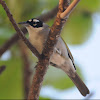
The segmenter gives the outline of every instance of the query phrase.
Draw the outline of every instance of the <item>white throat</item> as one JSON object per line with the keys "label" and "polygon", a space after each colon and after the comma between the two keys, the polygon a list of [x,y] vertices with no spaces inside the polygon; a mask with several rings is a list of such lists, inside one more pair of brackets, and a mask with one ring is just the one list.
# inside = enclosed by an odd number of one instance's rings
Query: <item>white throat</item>
{"label": "white throat", "polygon": [[36,28],[32,28],[34,27],[31,26],[27,27],[27,28],[29,35],[29,39],[32,44],[37,50],[41,55],[44,45],[44,44],[47,38],[49,32],[49,28],[44,29],[44,27]]}

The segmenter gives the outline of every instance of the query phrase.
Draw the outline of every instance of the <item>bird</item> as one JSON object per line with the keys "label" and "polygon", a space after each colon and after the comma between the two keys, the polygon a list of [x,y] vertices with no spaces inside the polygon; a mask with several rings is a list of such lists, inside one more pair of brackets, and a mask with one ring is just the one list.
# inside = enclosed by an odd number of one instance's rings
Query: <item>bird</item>
{"label": "bird", "polygon": [[[78,74],[77,74],[75,65],[73,56],[72,55],[70,51],[70,50],[67,45],[64,41],[60,35],[58,38],[58,40],[55,46],[54,47],[53,53],[51,57],[50,58],[50,63],[51,65],[64,71],[69,77],[76,86],[82,95],[85,96],[90,93],[88,88],[85,84],[81,79]],[[26,27],[27,30],[29,34],[29,39],[30,43],[34,46],[39,53],[40,54],[42,54],[43,49],[45,45],[47,39],[50,31],[50,26],[45,23],[42,21],[36,18],[33,18],[27,21],[18,23],[19,24],[24,25],[22,26]]]}

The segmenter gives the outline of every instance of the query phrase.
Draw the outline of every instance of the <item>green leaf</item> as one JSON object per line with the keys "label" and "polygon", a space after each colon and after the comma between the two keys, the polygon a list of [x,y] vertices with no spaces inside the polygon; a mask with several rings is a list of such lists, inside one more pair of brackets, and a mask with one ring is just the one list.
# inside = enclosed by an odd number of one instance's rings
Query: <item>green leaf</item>
{"label": "green leaf", "polygon": [[76,13],[78,14],[74,13],[69,17],[68,21],[65,26],[62,33],[62,37],[64,38],[65,42],[69,43],[70,44],[79,44],[83,43],[90,37],[92,29],[92,21],[91,14],[87,12],[78,12]]}
{"label": "green leaf", "polygon": [[0,46],[6,42],[6,41],[10,39],[15,31],[10,28],[10,27],[3,26],[1,27],[0,28]]}
{"label": "green leaf", "polygon": [[22,78],[22,66],[21,59],[17,58],[13,58],[7,61],[0,61],[0,67],[2,65],[6,65],[6,69],[5,70],[0,76],[0,99],[22,99],[23,97],[23,91],[22,90],[23,88],[22,81],[23,83]]}
{"label": "green leaf", "polygon": [[6,14],[2,6],[0,4],[0,21],[1,23],[1,19],[5,19],[6,18]]}
{"label": "green leaf", "polygon": [[0,27],[0,39],[8,39],[13,35],[11,34],[15,32],[14,31],[6,27]]}
{"label": "green leaf", "polygon": [[77,7],[79,10],[86,11],[93,13],[96,13],[94,12],[100,11],[100,0],[81,0],[78,5]]}

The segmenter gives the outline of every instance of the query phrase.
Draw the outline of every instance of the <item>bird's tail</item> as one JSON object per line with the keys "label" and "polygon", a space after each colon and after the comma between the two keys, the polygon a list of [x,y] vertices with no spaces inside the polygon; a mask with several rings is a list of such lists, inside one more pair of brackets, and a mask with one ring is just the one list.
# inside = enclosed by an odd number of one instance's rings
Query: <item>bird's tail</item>
{"label": "bird's tail", "polygon": [[76,72],[75,73],[75,77],[68,76],[70,77],[70,78],[74,83],[82,95],[85,96],[88,94],[89,94],[89,90],[82,80],[80,78]]}

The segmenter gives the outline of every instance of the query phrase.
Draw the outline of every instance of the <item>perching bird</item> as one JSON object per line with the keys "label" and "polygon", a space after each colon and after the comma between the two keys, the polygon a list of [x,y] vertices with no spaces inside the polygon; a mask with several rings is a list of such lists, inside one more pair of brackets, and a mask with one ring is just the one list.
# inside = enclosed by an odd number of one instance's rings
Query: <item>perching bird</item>
{"label": "perching bird", "polygon": [[[61,37],[59,37],[58,40],[57,44],[55,45],[53,53],[50,59],[50,64],[56,67],[61,69],[66,73],[76,86],[82,95],[85,96],[88,94],[89,94],[89,89],[87,87],[80,78],[76,72],[76,70],[73,57],[68,47],[65,43]],[[34,18],[29,20],[28,21],[19,23],[20,24],[24,25],[28,31],[29,35],[29,39],[32,44],[36,49],[39,53],[40,54],[41,54],[44,47],[44,45],[47,39],[50,29],[50,27],[46,24],[39,20],[39,19]]]}

